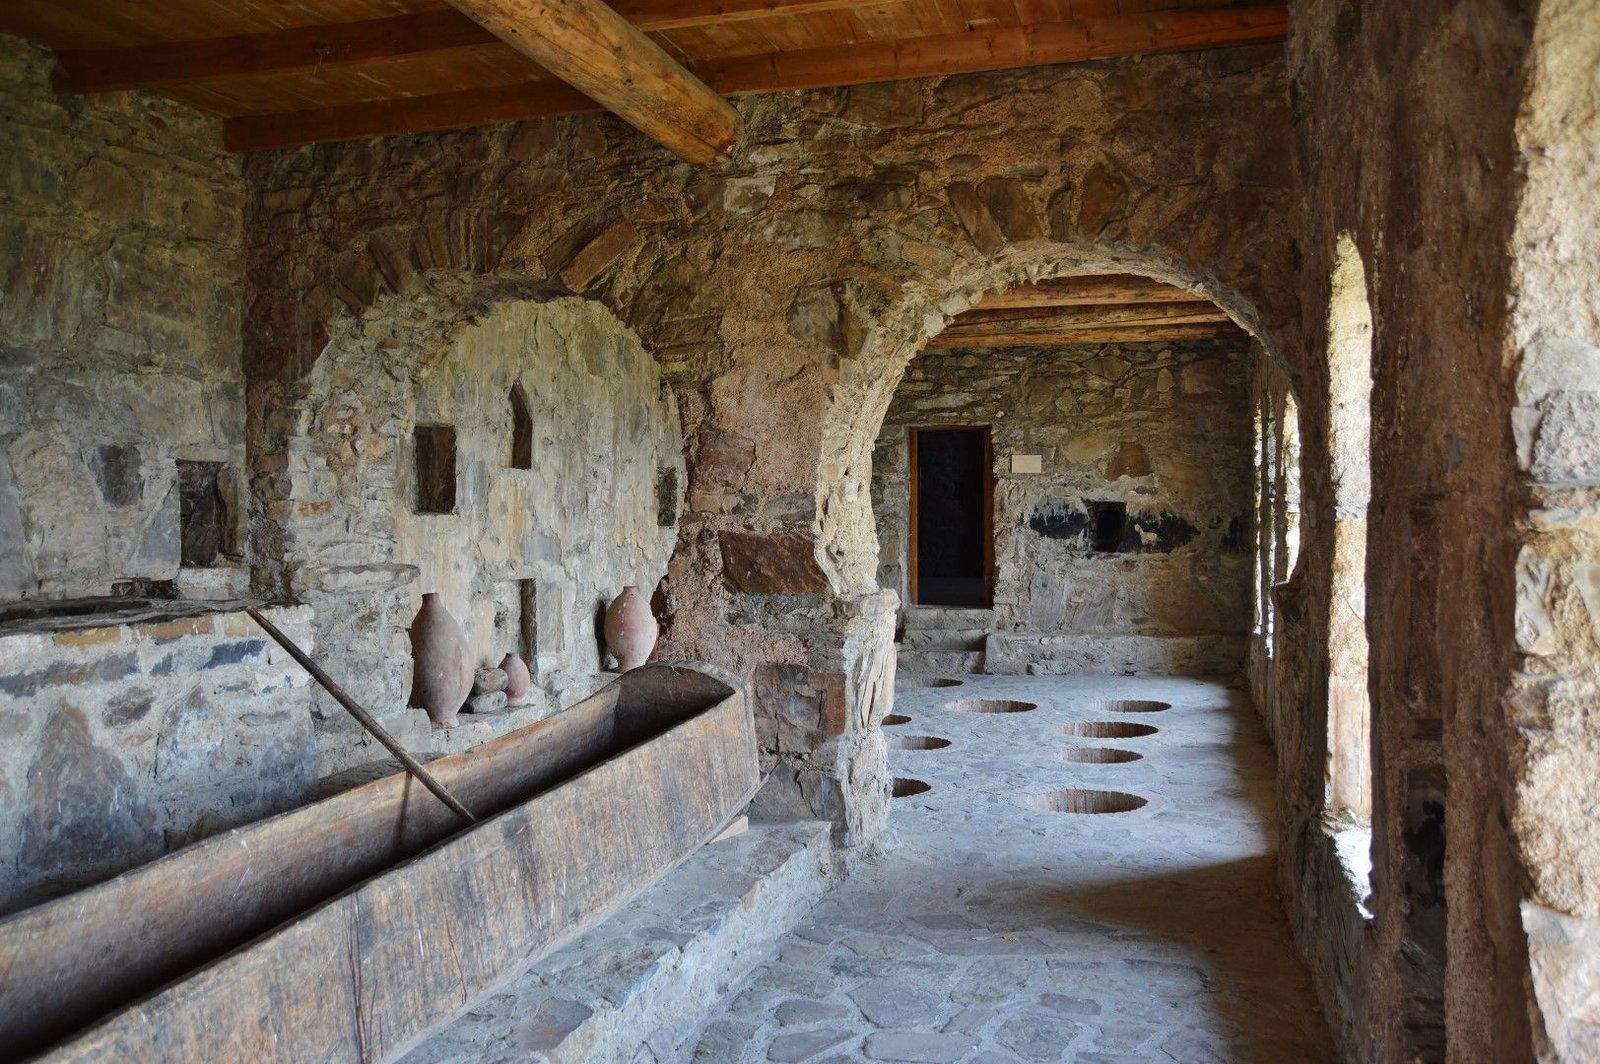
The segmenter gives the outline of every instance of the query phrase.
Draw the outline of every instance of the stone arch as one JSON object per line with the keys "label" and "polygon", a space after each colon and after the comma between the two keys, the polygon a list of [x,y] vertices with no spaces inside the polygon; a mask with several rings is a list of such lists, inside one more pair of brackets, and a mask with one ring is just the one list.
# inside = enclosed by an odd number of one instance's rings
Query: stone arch
{"label": "stone arch", "polygon": [[1243,296],[1244,284],[1228,283],[1163,249],[1037,241],[1008,248],[985,265],[968,265],[939,289],[926,284],[907,287],[906,294],[865,331],[853,355],[843,361],[824,422],[817,482],[817,517],[823,565],[836,592],[851,598],[876,592],[876,535],[872,520],[870,494],[871,450],[891,399],[907,364],[948,321],[990,292],[1016,284],[1073,275],[1104,273],[1133,273],[1170,283],[1215,302],[1255,339],[1262,352],[1292,380],[1296,378],[1283,359],[1278,327],[1267,324],[1255,300]]}
{"label": "stone arch", "polygon": [[[675,401],[639,336],[598,301],[556,295],[537,281],[436,271],[420,279],[409,295],[383,294],[361,314],[337,315],[326,346],[298,380],[259,385],[251,400],[262,443],[253,459],[261,583],[279,596],[317,606],[314,633],[321,657],[360,668],[349,680],[353,695],[382,715],[405,706],[404,632],[421,590],[440,590],[488,665],[513,648],[523,650],[558,704],[567,681],[601,667],[600,651],[584,617],[627,582],[651,586],[663,576],[677,533],[658,514],[678,511],[684,479],[682,437]],[[412,431],[426,420],[450,422],[459,428],[461,504],[450,515],[425,515],[412,508]],[[532,470],[507,464],[514,416],[505,396],[520,387],[546,443]],[[568,535],[574,512],[616,535]],[[657,498],[663,481],[672,485],[671,507]]]}

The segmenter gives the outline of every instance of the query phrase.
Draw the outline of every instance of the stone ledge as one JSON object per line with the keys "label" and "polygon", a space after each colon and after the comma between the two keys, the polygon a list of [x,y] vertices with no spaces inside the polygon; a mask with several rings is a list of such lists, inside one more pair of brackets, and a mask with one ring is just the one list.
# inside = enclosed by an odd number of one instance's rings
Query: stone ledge
{"label": "stone ledge", "polygon": [[985,673],[1012,675],[1102,674],[1109,675],[1157,674],[1162,675],[1231,675],[1243,668],[1249,636],[1234,634],[1166,636],[1127,634],[1069,634],[1015,633],[991,633],[986,645]]}
{"label": "stone ledge", "polygon": [[754,822],[746,833],[703,848],[588,934],[573,941],[470,1009],[403,1058],[408,1064],[465,1064],[490,1059],[560,1062],[672,1059],[678,1043],[693,1031],[707,1010],[768,954],[773,942],[799,921],[833,881],[830,825],[818,821]]}

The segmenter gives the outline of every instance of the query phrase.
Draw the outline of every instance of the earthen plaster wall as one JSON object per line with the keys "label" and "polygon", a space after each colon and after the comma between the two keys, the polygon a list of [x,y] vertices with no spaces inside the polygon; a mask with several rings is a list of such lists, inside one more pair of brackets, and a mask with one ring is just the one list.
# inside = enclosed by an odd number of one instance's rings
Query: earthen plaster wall
{"label": "earthen plaster wall", "polygon": [[[993,443],[995,586],[993,631],[1005,633],[1006,660],[985,662],[990,672],[1009,664],[1026,671],[1232,673],[1241,668],[1250,624],[1252,467],[1248,344],[1188,343],[926,351],[910,364],[889,407],[873,458],[873,495],[881,559],[879,581],[909,603],[910,498],[909,431],[917,426],[988,425]],[[1092,550],[1086,504],[1089,500],[1126,506],[1127,533],[1112,552]],[[1040,455],[1042,474],[1013,472],[1011,456]]]}
{"label": "earthen plaster wall", "polygon": [[[164,99],[126,93],[93,102],[52,92],[50,55],[15,39],[0,37],[0,480],[0,599],[109,594],[114,583],[134,579],[171,580],[179,576],[180,540],[176,459],[227,463],[227,489],[237,498],[245,461],[243,376],[240,361],[243,283],[241,159],[222,151],[219,123]],[[243,570],[221,590],[245,586]]]}
{"label": "earthen plaster wall", "polygon": [[740,99],[746,133],[731,163],[717,170],[689,169],[610,118],[585,118],[257,154],[248,160],[251,315],[246,327],[254,406],[266,418],[316,365],[332,335],[370,318],[384,297],[428,291],[443,274],[571,290],[603,302],[636,331],[678,396],[689,460],[687,508],[664,593],[667,653],[722,664],[754,680],[772,781],[763,808],[833,817],[846,837],[867,842],[881,830],[888,802],[882,739],[874,726],[891,700],[893,597],[879,592],[870,493],[871,449],[900,372],[925,337],[987,290],[1036,276],[1133,269],[1216,299],[1279,355],[1296,319],[1286,225],[1290,172],[1282,65],[1277,48],[1253,48]]}

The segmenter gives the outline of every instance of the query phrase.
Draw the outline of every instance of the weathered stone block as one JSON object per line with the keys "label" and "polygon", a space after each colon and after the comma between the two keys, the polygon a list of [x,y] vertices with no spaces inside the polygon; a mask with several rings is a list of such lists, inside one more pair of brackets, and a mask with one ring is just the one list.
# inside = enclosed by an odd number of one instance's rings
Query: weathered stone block
{"label": "weathered stone block", "polygon": [[726,531],[719,533],[724,575],[735,590],[749,594],[824,594],[828,589],[828,582],[815,558],[816,542],[812,539],[793,535],[764,536]]}

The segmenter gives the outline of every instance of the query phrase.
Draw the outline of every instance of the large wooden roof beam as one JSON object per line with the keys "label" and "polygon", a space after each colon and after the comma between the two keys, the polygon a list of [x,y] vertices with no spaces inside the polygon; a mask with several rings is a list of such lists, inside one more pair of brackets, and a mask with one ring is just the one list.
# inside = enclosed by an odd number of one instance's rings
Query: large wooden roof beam
{"label": "large wooden roof beam", "polygon": [[732,106],[601,0],[449,0],[453,6],[599,104],[692,164],[705,165],[727,158],[738,139],[741,123]]}

